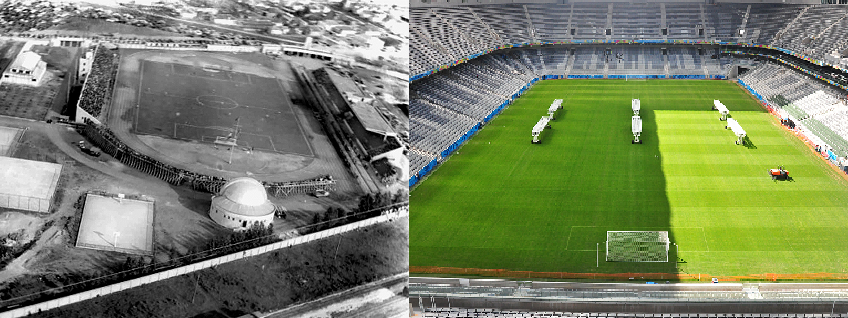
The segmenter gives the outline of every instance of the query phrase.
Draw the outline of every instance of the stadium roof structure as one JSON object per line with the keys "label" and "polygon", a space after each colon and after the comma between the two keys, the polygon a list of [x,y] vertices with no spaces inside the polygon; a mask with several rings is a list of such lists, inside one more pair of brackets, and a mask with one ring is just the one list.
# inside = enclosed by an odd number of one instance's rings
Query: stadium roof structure
{"label": "stadium roof structure", "polygon": [[[388,136],[395,136],[397,135],[385,119],[369,101],[373,102],[374,100],[348,94],[345,94],[351,108],[366,130],[375,133]],[[359,101],[355,100],[359,97]]]}
{"label": "stadium roof structure", "polygon": [[386,120],[377,110],[373,105],[373,98],[364,97],[363,92],[351,78],[343,76],[336,70],[329,68],[324,68],[332,83],[343,96],[352,110],[354,114],[359,120],[367,131],[387,136],[398,136]]}
{"label": "stadium roof structure", "polygon": [[337,89],[340,92],[349,92],[350,94],[361,95],[361,91],[354,81],[348,77],[340,75],[336,70],[331,68],[325,67],[324,69],[328,75],[332,83]]}

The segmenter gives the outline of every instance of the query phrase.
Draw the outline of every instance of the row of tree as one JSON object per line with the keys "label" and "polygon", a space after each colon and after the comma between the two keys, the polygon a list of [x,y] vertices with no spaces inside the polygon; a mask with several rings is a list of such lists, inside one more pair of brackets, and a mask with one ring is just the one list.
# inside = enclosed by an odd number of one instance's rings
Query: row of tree
{"label": "row of tree", "polygon": [[357,207],[353,211],[348,211],[340,207],[329,207],[325,212],[314,214],[311,224],[300,228],[300,233],[303,235],[359,221],[380,215],[384,211],[387,206],[407,201],[409,196],[406,191],[400,190],[394,194],[383,192],[376,194],[367,194],[360,197]]}

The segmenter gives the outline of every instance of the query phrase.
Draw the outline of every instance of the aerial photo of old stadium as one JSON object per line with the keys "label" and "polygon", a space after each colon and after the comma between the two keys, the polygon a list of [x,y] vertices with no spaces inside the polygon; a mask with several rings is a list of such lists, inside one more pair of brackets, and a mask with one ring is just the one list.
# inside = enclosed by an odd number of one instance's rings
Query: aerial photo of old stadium
{"label": "aerial photo of old stadium", "polygon": [[328,0],[94,0],[90,1],[3,0],[0,7],[0,317],[408,317],[408,89],[408,5],[390,1]]}
{"label": "aerial photo of old stadium", "polygon": [[413,315],[424,317],[805,317],[848,317],[848,75],[848,0],[415,0],[410,3],[410,264],[409,307]]}

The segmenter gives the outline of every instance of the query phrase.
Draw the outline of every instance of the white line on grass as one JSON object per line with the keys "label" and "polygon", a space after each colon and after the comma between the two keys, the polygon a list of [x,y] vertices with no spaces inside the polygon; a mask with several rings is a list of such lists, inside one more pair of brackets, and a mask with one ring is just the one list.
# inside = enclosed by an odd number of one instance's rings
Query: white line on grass
{"label": "white line on grass", "polygon": [[523,158],[526,154],[528,150],[532,148],[533,147],[526,147],[525,150],[519,158],[519,159],[515,161],[515,163],[512,168],[507,175],[507,177],[511,177],[512,174],[519,164],[523,162]]}
{"label": "white line on grass", "polygon": [[566,252],[568,250],[568,246],[570,241],[571,235],[573,231],[573,228],[576,226],[571,226],[570,228],[569,235],[567,239],[567,243],[565,248]]}

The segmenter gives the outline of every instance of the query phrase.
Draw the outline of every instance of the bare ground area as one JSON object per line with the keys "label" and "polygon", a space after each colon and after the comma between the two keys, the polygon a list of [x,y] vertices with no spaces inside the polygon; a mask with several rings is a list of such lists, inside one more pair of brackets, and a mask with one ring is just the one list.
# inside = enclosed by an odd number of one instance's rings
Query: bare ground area
{"label": "bare ground area", "polygon": [[[402,218],[392,222],[380,224],[313,242],[222,265],[212,268],[105,296],[34,315],[31,317],[233,317],[256,311],[266,311],[289,306],[396,274],[406,272],[408,268],[408,218]],[[345,312],[352,310],[367,317],[376,312],[396,312],[397,295],[385,295],[383,290],[379,295],[372,295],[379,303],[360,302],[358,308],[345,308]]]}
{"label": "bare ground area", "polygon": [[[15,157],[64,164],[52,214],[26,214],[39,220],[20,220],[15,223],[29,224],[53,222],[37,239],[33,246],[0,271],[0,306],[6,306],[22,300],[10,298],[37,293],[53,287],[62,286],[88,278],[113,273],[126,259],[127,255],[115,252],[90,250],[74,247],[80,216],[80,210],[73,205],[83,193],[92,190],[100,190],[114,193],[137,194],[155,199],[154,234],[154,256],[149,261],[164,262],[204,248],[211,238],[223,235],[229,232],[216,224],[207,216],[211,198],[209,194],[192,191],[185,188],[175,187],[123,165],[106,155],[96,158],[83,154],[75,146],[83,137],[66,127],[41,123],[19,122],[30,127],[18,145]],[[278,219],[275,223],[275,229],[284,232],[305,224],[317,213],[323,212],[330,206],[353,206],[354,202],[338,203],[304,196],[275,199],[276,203],[287,207],[289,211],[286,219]],[[0,117],[0,125],[4,121],[13,120]]]}

